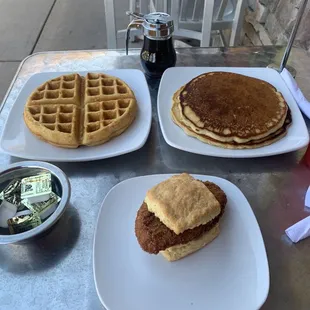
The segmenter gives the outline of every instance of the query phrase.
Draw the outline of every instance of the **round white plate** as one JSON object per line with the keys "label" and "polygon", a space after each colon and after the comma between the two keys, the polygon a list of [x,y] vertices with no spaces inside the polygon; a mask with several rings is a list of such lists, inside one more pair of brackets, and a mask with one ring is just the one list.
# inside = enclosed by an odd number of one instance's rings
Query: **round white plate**
{"label": "round white plate", "polygon": [[196,179],[212,181],[221,187],[227,195],[228,201],[226,211],[221,222],[221,233],[212,243],[195,253],[176,262],[168,262],[160,255],[150,255],[141,249],[135,237],[134,226],[137,211],[141,205],[148,189],[172,175],[151,175],[126,180],[118,184],[109,192],[104,200],[99,213],[95,235],[93,261],[94,275],[97,292],[102,303],[108,310],[117,310],[121,309],[132,310],[173,310],[229,309],[243,310],[257,309],[265,302],[269,288],[269,271],[265,248],[261,233],[258,224],[250,206],[243,194],[235,185],[221,178],[199,175],[193,175]]}

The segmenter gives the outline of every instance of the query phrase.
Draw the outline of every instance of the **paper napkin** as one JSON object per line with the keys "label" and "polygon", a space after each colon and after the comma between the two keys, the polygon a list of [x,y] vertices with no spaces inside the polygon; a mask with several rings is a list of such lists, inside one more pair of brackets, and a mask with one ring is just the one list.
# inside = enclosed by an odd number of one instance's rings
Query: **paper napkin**
{"label": "paper napkin", "polygon": [[298,86],[297,83],[290,73],[285,67],[284,69],[280,74],[282,78],[288,87],[296,101],[299,107],[305,115],[309,118],[310,118],[310,103],[304,96],[302,92]]}
{"label": "paper napkin", "polygon": [[310,208],[310,186],[309,186],[305,196],[305,206],[309,208]]}
{"label": "paper napkin", "polygon": [[[310,216],[309,216],[304,219],[298,222],[292,226],[285,230],[286,233],[289,238],[295,243],[310,236]],[[309,208],[310,206],[310,186],[309,186],[305,196],[305,206]]]}
{"label": "paper napkin", "polygon": [[310,236],[310,216],[309,216],[304,219],[298,222],[292,226],[285,230],[286,233],[289,238],[295,243]]}

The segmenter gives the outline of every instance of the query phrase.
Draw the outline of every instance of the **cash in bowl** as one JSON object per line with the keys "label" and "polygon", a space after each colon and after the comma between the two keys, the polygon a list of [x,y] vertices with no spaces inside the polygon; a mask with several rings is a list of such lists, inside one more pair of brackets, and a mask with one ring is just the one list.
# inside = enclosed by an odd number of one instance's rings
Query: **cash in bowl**
{"label": "cash in bowl", "polygon": [[53,193],[60,197],[60,200],[55,210],[47,219],[37,226],[29,230],[11,235],[9,229],[0,227],[0,244],[7,244],[26,241],[35,237],[53,226],[60,218],[64,212],[69,201],[71,192],[69,180],[63,171],[57,167],[49,163],[33,161],[17,162],[9,166],[4,170],[0,172],[0,193],[5,189],[12,180],[25,178],[47,173],[51,174],[51,180]]}

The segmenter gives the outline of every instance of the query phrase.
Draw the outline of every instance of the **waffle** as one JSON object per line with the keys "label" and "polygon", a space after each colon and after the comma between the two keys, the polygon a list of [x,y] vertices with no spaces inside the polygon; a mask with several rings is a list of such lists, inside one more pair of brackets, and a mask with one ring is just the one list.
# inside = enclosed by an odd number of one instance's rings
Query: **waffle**
{"label": "waffle", "polygon": [[81,104],[81,94],[82,78],[77,74],[72,74],[68,75],[64,75],[46,82],[40,86],[33,92],[28,100],[27,104],[28,106],[33,105],[56,104],[74,104],[80,106]]}
{"label": "waffle", "polygon": [[105,74],[95,73],[87,73],[85,80],[85,103],[101,101],[106,101],[119,99],[134,98],[134,95],[132,91],[126,83],[119,79]]}
{"label": "waffle", "polygon": [[74,104],[44,104],[40,105],[34,105],[26,106],[24,116],[25,121],[29,129],[38,137],[45,141],[57,146],[60,146],[70,148],[75,148],[79,146],[79,129],[80,109]]}
{"label": "waffle", "polygon": [[136,113],[136,102],[134,98],[128,98],[126,99],[120,99],[88,103],[85,105],[84,122],[85,127],[84,134],[82,141],[82,145],[95,145],[103,143],[109,140],[113,137],[121,134],[130,125],[134,118]]}
{"label": "waffle", "polygon": [[137,105],[135,97],[132,91],[126,83],[119,79],[105,74],[88,73],[85,79],[77,74],[64,75],[46,82],[37,88],[29,97],[24,110],[24,119],[27,126],[34,135],[43,140],[56,146],[68,148],[75,148],[81,145],[85,145],[89,146],[98,145],[106,142],[112,138],[119,135],[127,129],[133,121],[137,112]]}

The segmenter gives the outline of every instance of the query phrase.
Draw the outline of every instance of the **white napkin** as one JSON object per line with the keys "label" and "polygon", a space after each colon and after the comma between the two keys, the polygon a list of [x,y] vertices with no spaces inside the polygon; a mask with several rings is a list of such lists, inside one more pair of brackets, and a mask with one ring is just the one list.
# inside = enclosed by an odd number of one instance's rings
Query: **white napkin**
{"label": "white napkin", "polygon": [[310,236],[310,216],[309,216],[304,219],[298,222],[292,226],[285,230],[286,233],[289,238],[295,243]]}
{"label": "white napkin", "polygon": [[310,186],[309,186],[305,196],[305,206],[309,208],[310,208]]}
{"label": "white napkin", "polygon": [[[295,243],[310,236],[310,216],[309,216],[304,219],[298,222],[292,226],[285,230],[286,233],[289,238]],[[310,186],[309,186],[305,196],[305,206],[309,208],[310,206]]]}
{"label": "white napkin", "polygon": [[285,67],[284,69],[280,74],[296,101],[299,107],[305,115],[309,118],[310,118],[310,103],[304,96],[297,84],[297,83],[290,73]]}

